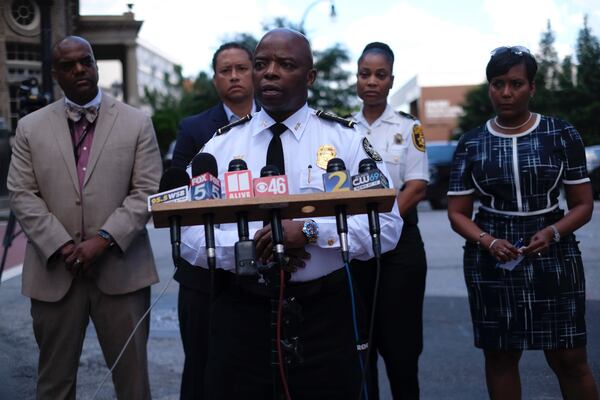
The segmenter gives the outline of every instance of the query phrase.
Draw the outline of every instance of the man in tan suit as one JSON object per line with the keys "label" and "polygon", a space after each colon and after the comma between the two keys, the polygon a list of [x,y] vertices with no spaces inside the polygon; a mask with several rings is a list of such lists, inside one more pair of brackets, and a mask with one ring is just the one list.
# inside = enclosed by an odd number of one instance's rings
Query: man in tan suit
{"label": "man in tan suit", "polygon": [[[146,206],[147,195],[157,192],[161,171],[160,156],[150,118],[141,112],[118,101],[98,89],[98,72],[91,46],[84,38],[70,36],[61,41],[53,48],[53,75],[64,92],[65,97],[21,119],[18,124],[8,178],[10,204],[28,238],[22,278],[22,293],[30,298],[34,333],[40,350],[37,391],[37,399],[75,399],[76,375],[86,328],[91,316],[107,365],[112,366],[127,338],[149,305],[150,285],[158,281],[152,253],[145,225],[149,217]],[[118,399],[150,399],[146,351],[149,323],[147,318],[139,329],[113,372],[113,377]]]}

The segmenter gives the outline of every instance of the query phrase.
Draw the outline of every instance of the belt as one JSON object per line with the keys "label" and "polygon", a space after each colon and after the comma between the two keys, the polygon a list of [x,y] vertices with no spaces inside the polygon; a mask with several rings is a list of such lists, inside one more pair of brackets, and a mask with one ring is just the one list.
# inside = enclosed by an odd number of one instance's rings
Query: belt
{"label": "belt", "polygon": [[[311,281],[301,282],[288,282],[285,286],[284,296],[289,297],[304,298],[331,292],[336,291],[345,283],[345,272],[343,268],[324,276]],[[245,293],[256,296],[273,298],[279,295],[278,291],[274,287],[259,283],[257,277],[237,276],[230,273],[229,280],[229,288],[236,288]]]}

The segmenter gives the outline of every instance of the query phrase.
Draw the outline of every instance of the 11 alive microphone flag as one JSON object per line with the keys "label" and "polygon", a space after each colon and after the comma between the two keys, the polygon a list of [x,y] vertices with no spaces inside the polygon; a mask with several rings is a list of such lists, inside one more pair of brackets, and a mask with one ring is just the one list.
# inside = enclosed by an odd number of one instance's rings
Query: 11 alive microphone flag
{"label": "11 alive microphone flag", "polygon": [[246,169],[247,170],[229,171],[224,173],[224,190],[225,198],[229,199],[254,198],[251,171]]}

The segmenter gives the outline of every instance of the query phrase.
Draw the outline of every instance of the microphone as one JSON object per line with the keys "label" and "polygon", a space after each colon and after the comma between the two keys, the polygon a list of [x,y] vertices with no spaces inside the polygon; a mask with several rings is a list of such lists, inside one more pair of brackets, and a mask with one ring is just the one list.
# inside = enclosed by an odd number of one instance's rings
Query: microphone
{"label": "microphone", "polygon": [[198,153],[192,160],[191,198],[192,201],[215,199],[221,198],[221,185],[218,177],[218,169],[216,159],[210,153]]}
{"label": "microphone", "polygon": [[253,181],[254,197],[261,197],[283,195],[288,195],[289,193],[288,184],[286,175],[279,175],[280,173],[278,167],[274,165],[268,165],[262,168],[260,178],[255,178]]}
{"label": "microphone", "polygon": [[224,186],[225,198],[230,199],[252,198],[254,196],[252,182],[253,184],[251,171],[247,169],[247,165],[245,161],[240,159],[234,159],[229,162],[228,172],[224,172]]}
{"label": "microphone", "polygon": [[[171,167],[166,170],[161,178],[159,185],[159,193],[148,198],[148,205],[154,204],[176,202],[184,201],[189,199],[189,194],[188,187],[190,179],[186,172],[179,168]],[[181,226],[181,215],[173,215],[169,217],[170,227],[170,234],[172,249],[172,256],[174,264],[177,268],[180,258]],[[153,202],[151,197],[158,200]]]}
{"label": "microphone", "polygon": [[[216,160],[213,155],[206,153],[198,153],[192,160],[191,196],[192,200],[204,200],[220,198],[221,193],[220,188],[220,181],[215,177],[219,174]],[[204,219],[205,242],[209,271],[213,276],[216,266],[216,249],[214,233],[214,213],[207,213],[203,215]],[[214,277],[210,277],[211,285]]]}
{"label": "microphone", "polygon": [[[344,161],[339,158],[334,158],[328,161],[326,172],[323,176],[324,186],[325,191],[329,192],[342,191],[346,191],[350,190],[350,183],[349,174],[346,169]],[[349,263],[349,257],[348,232],[346,205],[335,206],[337,231],[340,238],[340,243],[342,256],[344,263]]]}
{"label": "microphone", "polygon": [[[256,249],[254,241],[250,239],[249,235],[248,218],[247,212],[243,211],[236,212],[239,241],[235,243],[234,250],[235,248],[236,275],[256,275]],[[229,164],[228,171],[224,175],[224,183],[225,197],[229,199],[249,198],[254,197],[253,191],[251,171],[247,170],[247,165],[245,161],[240,159],[232,159]]]}
{"label": "microphone", "polygon": [[[261,169],[261,178],[254,179],[254,187],[255,197],[261,197],[288,194],[287,176],[280,174],[279,169],[273,165],[267,165]],[[280,210],[274,207],[270,212],[270,220],[272,233],[273,249],[276,261],[281,265],[284,258],[284,244],[283,231],[281,221]]]}
{"label": "microphone", "polygon": [[187,201],[191,200],[189,191],[190,179],[183,169],[171,167],[166,169],[160,181],[158,193],[148,196],[147,200],[148,210],[150,213],[152,210],[152,206],[164,203],[169,203]]}
{"label": "microphone", "polygon": [[324,190],[327,192],[344,191],[349,191],[352,189],[350,181],[350,174],[346,169],[344,161],[339,158],[334,158],[328,161],[326,173],[322,174]]}
{"label": "microphone", "polygon": [[[382,188],[389,188],[389,182],[385,176],[377,167],[376,163],[371,158],[365,158],[359,162],[359,174],[352,177],[352,185],[354,190],[364,190]],[[376,258],[380,258],[381,254],[380,226],[379,219],[378,207],[377,203],[367,203],[367,209],[369,224],[369,228],[372,239],[373,250]]]}
{"label": "microphone", "polygon": [[377,189],[380,188],[389,188],[389,182],[387,178],[377,167],[376,162],[369,158],[365,158],[359,162],[359,174],[352,176],[351,182],[353,190]]}

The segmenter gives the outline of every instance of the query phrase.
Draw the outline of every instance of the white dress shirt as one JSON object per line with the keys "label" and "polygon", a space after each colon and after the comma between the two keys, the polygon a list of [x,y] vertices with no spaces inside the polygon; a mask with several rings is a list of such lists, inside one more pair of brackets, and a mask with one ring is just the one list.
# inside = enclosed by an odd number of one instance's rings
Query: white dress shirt
{"label": "white dress shirt", "polygon": [[[317,166],[317,150],[324,145],[331,145],[336,149],[336,157],[343,159],[350,174],[357,174],[359,162],[368,156],[363,147],[363,136],[351,128],[345,127],[338,123],[317,117],[314,110],[306,105],[283,122],[289,128],[281,136],[290,194],[317,193],[323,191],[322,175],[325,171]],[[232,128],[226,133],[212,138],[201,151],[214,155],[218,162],[219,177],[221,181],[231,159],[238,158],[245,160],[254,177],[260,176],[260,170],[265,165],[267,149],[272,137],[269,127],[276,122],[262,109],[249,122]],[[318,242],[304,246],[311,255],[304,268],[292,274],[291,281],[308,281],[316,279],[343,267],[335,219],[334,217],[315,218],[319,225]],[[350,258],[365,260],[374,257],[367,215],[348,216],[349,244]],[[238,241],[237,224],[221,224],[215,231],[217,267],[227,270],[235,270],[234,244]],[[191,265],[207,266],[203,226],[193,226],[182,229],[181,254]],[[402,221],[395,203],[392,212],[380,214],[382,253],[393,249],[398,242],[402,227]],[[262,227],[262,222],[250,222],[250,238]],[[388,176],[384,163],[379,163],[378,167]]]}
{"label": "white dress shirt", "polygon": [[426,151],[418,149],[414,142],[413,132],[416,126],[420,127],[420,122],[395,112],[388,103],[382,115],[370,125],[364,117],[362,108],[353,117],[357,123],[358,130],[367,137],[377,151],[381,154],[396,188],[400,189],[407,180],[420,180],[429,181],[428,161]]}

